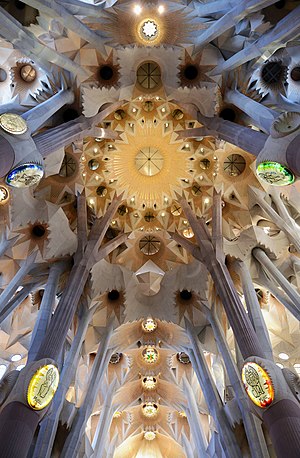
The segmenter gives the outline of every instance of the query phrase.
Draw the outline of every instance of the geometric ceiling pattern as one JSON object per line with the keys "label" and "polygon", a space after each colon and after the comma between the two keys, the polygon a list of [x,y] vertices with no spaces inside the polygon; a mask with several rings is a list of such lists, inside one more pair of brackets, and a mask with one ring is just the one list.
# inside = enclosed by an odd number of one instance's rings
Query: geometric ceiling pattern
{"label": "geometric ceiling pattern", "polygon": [[300,1],[258,1],[150,2],[77,0],[0,1],[0,444],[1,457],[175,458],[208,457],[297,457],[299,452],[300,319],[300,210],[299,189],[300,165]]}

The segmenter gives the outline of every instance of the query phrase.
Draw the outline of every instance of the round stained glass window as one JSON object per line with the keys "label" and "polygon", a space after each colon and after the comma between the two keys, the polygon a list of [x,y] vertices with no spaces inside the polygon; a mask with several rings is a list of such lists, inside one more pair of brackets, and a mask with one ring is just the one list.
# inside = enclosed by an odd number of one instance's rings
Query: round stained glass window
{"label": "round stained glass window", "polygon": [[23,81],[27,82],[28,83],[33,82],[36,78],[37,75],[36,72],[35,68],[31,65],[29,64],[25,64],[27,65],[22,66],[20,70],[20,75]]}
{"label": "round stained glass window", "polygon": [[88,166],[90,170],[94,171],[98,169],[99,167],[99,163],[96,159],[92,159],[88,162]]}
{"label": "round stained glass window", "polygon": [[142,356],[145,362],[149,364],[153,364],[157,362],[158,358],[159,355],[157,350],[153,347],[149,346],[145,348],[142,353]]}

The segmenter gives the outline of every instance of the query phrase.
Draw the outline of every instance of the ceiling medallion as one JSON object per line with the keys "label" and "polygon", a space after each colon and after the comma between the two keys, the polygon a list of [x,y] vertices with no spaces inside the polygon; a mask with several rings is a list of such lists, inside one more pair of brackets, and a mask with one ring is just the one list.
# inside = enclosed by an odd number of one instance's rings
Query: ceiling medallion
{"label": "ceiling medallion", "polygon": [[295,180],[294,174],[285,166],[281,164],[276,162],[266,161],[258,164],[256,171],[258,177],[263,181],[268,184],[276,186],[284,186],[292,184]]}
{"label": "ceiling medallion", "polygon": [[152,402],[146,402],[142,407],[142,411],[144,416],[150,418],[152,418],[156,416],[158,412],[158,405]]}
{"label": "ceiling medallion", "polygon": [[253,403],[258,406],[262,408],[269,406],[272,402],[274,398],[274,390],[271,378],[265,370],[255,362],[246,362],[243,367],[242,372],[242,380],[244,384],[246,392]]}
{"label": "ceiling medallion", "polygon": [[159,27],[157,21],[151,18],[147,18],[142,21],[139,25],[138,29],[138,33],[141,39],[147,43],[151,43],[156,42],[159,36]]}
{"label": "ceiling medallion", "polygon": [[156,388],[157,383],[157,379],[155,377],[151,376],[148,376],[144,377],[142,382],[143,386],[144,389],[148,390],[152,390]]}
{"label": "ceiling medallion", "polygon": [[27,130],[28,129],[26,121],[19,115],[11,113],[5,113],[1,115],[0,116],[0,125],[3,130],[11,134],[18,135],[24,134]]}
{"label": "ceiling medallion", "polygon": [[149,346],[142,351],[142,356],[145,362],[149,364],[153,364],[157,362],[159,354],[157,350],[153,347]]}
{"label": "ceiling medallion", "polygon": [[144,438],[149,441],[151,441],[155,439],[156,437],[156,433],[153,431],[145,431],[144,434]]}
{"label": "ceiling medallion", "polygon": [[143,321],[142,324],[143,331],[150,333],[154,331],[157,327],[157,322],[153,319],[150,317],[149,317]]}
{"label": "ceiling medallion", "polygon": [[35,410],[41,410],[45,408],[52,400],[57,389],[59,381],[59,372],[56,366],[52,364],[48,364],[43,366],[36,371],[32,377],[28,386],[27,395],[27,401],[30,407]]}
{"label": "ceiling medallion", "polygon": [[138,152],[135,158],[135,162],[136,168],[138,172],[145,176],[153,176],[159,173],[163,167],[164,161],[163,155],[160,152],[156,147],[145,147]]}

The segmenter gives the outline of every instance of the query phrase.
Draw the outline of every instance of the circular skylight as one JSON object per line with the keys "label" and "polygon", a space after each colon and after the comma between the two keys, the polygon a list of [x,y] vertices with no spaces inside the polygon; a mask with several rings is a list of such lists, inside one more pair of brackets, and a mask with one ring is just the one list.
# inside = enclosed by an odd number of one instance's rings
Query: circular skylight
{"label": "circular skylight", "polygon": [[143,39],[151,42],[155,40],[158,36],[158,26],[156,22],[152,19],[148,19],[144,21],[143,21],[140,26],[140,34]]}
{"label": "circular skylight", "polygon": [[289,355],[285,353],[281,352],[283,353],[279,353],[279,355],[278,355],[280,359],[284,360],[288,360],[289,359]]}
{"label": "circular skylight", "polygon": [[1,380],[5,373],[7,369],[7,366],[3,364],[1,364],[0,367],[0,380]]}
{"label": "circular skylight", "polygon": [[21,360],[22,358],[23,357],[19,354],[16,354],[11,357],[11,361],[16,362]]}

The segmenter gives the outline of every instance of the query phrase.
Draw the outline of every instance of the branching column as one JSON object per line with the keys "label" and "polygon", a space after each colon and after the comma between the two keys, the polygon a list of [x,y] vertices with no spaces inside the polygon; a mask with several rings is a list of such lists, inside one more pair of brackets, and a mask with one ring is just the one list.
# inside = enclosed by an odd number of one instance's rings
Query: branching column
{"label": "branching column", "polygon": [[98,394],[112,351],[109,351],[109,341],[113,331],[113,320],[111,320],[106,329],[103,338],[100,343],[88,382],[88,388],[82,405],[81,405],[73,423],[71,430],[63,448],[61,455],[62,458],[76,458],[78,449],[85,429],[87,420],[90,416]]}
{"label": "branching column", "polygon": [[28,362],[33,361],[43,340],[51,319],[54,304],[57,291],[58,284],[59,278],[64,269],[68,266],[62,262],[53,264],[50,268],[48,280],[45,288],[41,303],[40,308],[38,315],[32,334],[29,352],[28,353]]}
{"label": "branching column", "polygon": [[186,200],[181,198],[179,200],[192,228],[198,243],[198,247],[189,242],[183,237],[177,234],[174,235],[174,239],[193,254],[195,258],[204,263],[212,278],[216,289],[220,297],[230,324],[232,328],[242,354],[244,358],[254,355],[264,358],[265,356],[261,347],[260,343],[238,295],[228,270],[225,264],[222,246],[221,223],[221,195],[214,193],[214,205],[213,232],[212,237],[209,233],[204,220],[197,220]]}
{"label": "branching column", "polygon": [[[95,222],[91,230],[88,238],[81,258],[75,256],[76,261],[71,271],[67,285],[46,333],[40,348],[36,356],[36,361],[45,358],[49,358],[57,360],[63,348],[64,343],[91,268],[98,259],[99,248],[113,216],[119,204],[121,197],[113,200],[106,213],[102,219]],[[23,394],[24,384],[24,380],[28,370],[27,365],[21,372],[17,381],[7,401],[5,406],[0,413],[0,454],[1,458],[23,458],[27,457],[29,447],[33,438],[37,426],[45,412],[41,411],[37,412],[28,407],[25,402]],[[86,211],[86,205],[85,196],[79,196],[78,211]],[[19,401],[9,401],[15,399],[19,395]],[[77,246],[82,247],[80,239]],[[107,254],[108,248],[104,254]]]}
{"label": "branching column", "polygon": [[257,297],[252,281],[250,274],[247,267],[245,263],[241,261],[237,261],[234,265],[241,280],[246,303],[248,312],[252,323],[267,359],[273,361],[273,355],[272,348],[268,332]]}
{"label": "branching column", "polygon": [[260,248],[254,248],[252,253],[255,258],[262,266],[265,271],[276,281],[291,300],[295,307],[296,311],[300,312],[300,296],[284,276],[277,268],[269,258],[265,252]]}
{"label": "branching column", "polygon": [[66,395],[73,378],[74,378],[81,352],[82,344],[85,338],[86,331],[94,310],[94,308],[91,310],[84,310],[81,314],[78,329],[64,363],[59,386],[53,401],[51,413],[43,419],[40,426],[34,452],[32,458],[50,458],[59,420],[60,414],[63,407]]}
{"label": "branching column", "polygon": [[228,458],[241,458],[241,451],[238,446],[233,432],[229,424],[228,419],[224,410],[223,405],[213,381],[201,348],[200,343],[194,333],[190,324],[186,319],[186,324],[187,332],[190,338],[192,347],[192,351],[189,349],[185,349],[189,355],[199,382],[201,388],[205,397],[206,403],[210,410],[215,422],[225,456]]}
{"label": "branching column", "polygon": [[269,456],[262,430],[261,426],[258,424],[249,408],[249,401],[242,383],[239,371],[234,361],[229,347],[218,319],[215,308],[215,304],[214,303],[212,309],[202,302],[203,309],[211,325],[218,348],[223,358],[230,383],[234,392],[236,401],[240,409],[249,446],[252,458],[266,458]]}
{"label": "branching column", "polygon": [[33,267],[37,252],[33,252],[26,260],[22,262],[22,265],[0,296],[0,314],[5,308],[7,303],[12,297],[20,285],[25,276],[28,274]]}
{"label": "branching column", "polygon": [[188,411],[187,413],[189,425],[191,430],[194,441],[199,458],[208,458],[209,454],[206,452],[207,448],[207,441],[205,437],[199,416],[199,412],[197,404],[194,393],[189,383],[186,378],[183,378],[183,389],[185,393],[188,403]]}
{"label": "branching column", "polygon": [[102,407],[100,416],[96,430],[95,437],[92,446],[94,450],[94,458],[103,458],[105,455],[105,447],[109,441],[107,436],[108,436],[109,429],[112,419],[113,415],[113,411],[115,407],[112,403],[114,393],[117,386],[117,379],[115,378],[109,387],[106,393]]}

